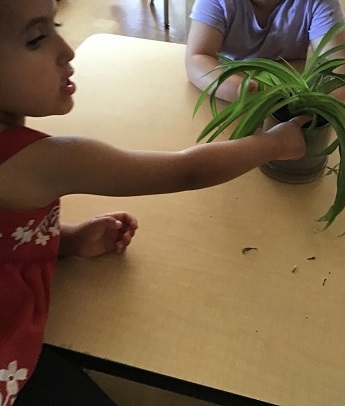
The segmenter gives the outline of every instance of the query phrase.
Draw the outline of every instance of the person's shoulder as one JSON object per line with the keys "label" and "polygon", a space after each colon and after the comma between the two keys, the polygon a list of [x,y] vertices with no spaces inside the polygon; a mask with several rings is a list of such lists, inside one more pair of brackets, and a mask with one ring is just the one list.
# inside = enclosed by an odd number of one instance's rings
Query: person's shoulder
{"label": "person's shoulder", "polygon": [[247,2],[243,2],[243,0],[195,0],[193,6],[194,10],[196,8],[214,8],[231,9],[235,8],[239,5],[243,6],[243,5],[247,4]]}
{"label": "person's shoulder", "polygon": [[190,18],[210,26],[219,30],[224,34],[225,34],[229,20],[235,15],[235,4],[240,0],[196,0],[193,6]]}
{"label": "person's shoulder", "polygon": [[342,6],[338,0],[308,0],[308,3],[310,3],[310,8],[315,15],[337,22],[337,21],[342,20],[343,14]]}
{"label": "person's shoulder", "polygon": [[[334,8],[336,9],[341,8],[341,5],[339,0],[307,0],[307,2],[311,4],[314,7],[323,6],[329,8]],[[301,2],[303,2],[303,0],[298,0]]]}

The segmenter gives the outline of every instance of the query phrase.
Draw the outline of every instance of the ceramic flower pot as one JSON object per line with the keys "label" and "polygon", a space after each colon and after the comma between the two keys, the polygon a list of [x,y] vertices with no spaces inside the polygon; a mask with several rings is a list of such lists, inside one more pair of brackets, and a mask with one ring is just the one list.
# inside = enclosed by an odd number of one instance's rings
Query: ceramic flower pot
{"label": "ceramic flower pot", "polygon": [[[306,140],[307,150],[306,156],[301,159],[297,160],[271,161],[260,167],[261,171],[270,177],[283,182],[300,184],[301,183],[308,183],[313,181],[321,176],[328,160],[328,156],[316,156],[320,153],[328,146],[331,134],[331,127],[326,121],[321,118],[314,130],[312,135]],[[281,120],[281,116],[278,118],[271,116],[265,120],[263,127],[264,131],[285,120]]]}

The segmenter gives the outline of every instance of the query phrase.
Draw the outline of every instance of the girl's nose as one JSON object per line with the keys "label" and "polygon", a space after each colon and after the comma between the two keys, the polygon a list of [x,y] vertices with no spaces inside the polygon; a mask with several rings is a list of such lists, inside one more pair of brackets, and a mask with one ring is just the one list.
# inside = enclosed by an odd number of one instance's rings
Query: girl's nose
{"label": "girl's nose", "polygon": [[75,54],[73,50],[61,36],[59,36],[60,45],[59,43],[60,50],[58,60],[59,64],[61,64],[63,65],[69,62],[73,59],[74,59]]}

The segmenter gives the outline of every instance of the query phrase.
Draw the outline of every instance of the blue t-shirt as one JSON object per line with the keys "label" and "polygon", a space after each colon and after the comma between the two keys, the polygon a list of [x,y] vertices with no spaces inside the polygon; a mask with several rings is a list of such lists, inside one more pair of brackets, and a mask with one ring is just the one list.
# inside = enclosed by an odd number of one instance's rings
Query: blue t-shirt
{"label": "blue t-shirt", "polygon": [[218,29],[224,36],[224,40],[221,53],[235,60],[249,59],[259,57],[276,60],[282,58],[289,60],[306,58],[309,41],[324,35],[335,23],[344,21],[342,10],[338,0],[284,0],[273,10],[265,27],[260,27],[256,19],[252,5],[249,0],[196,0],[190,16],[193,19]]}

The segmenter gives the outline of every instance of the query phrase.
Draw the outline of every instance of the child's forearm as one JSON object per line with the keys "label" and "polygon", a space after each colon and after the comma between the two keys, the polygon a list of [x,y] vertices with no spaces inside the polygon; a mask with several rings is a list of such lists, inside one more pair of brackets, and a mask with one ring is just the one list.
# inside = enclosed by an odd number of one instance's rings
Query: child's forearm
{"label": "child's forearm", "polygon": [[[221,72],[221,68],[211,72],[210,71],[221,64],[215,57],[207,55],[187,55],[186,60],[186,67],[189,80],[198,88],[203,91],[218,77]],[[238,96],[238,92],[242,82],[243,77],[234,73],[231,77],[224,81],[217,91],[216,96],[220,99],[231,102],[237,100]]]}
{"label": "child's forearm", "polygon": [[345,102],[345,86],[340,88],[339,88],[332,92],[331,95],[337,99],[343,102]]}
{"label": "child's forearm", "polygon": [[[260,134],[229,142],[220,142],[212,144],[211,149],[209,144],[200,145],[197,149],[190,149],[186,151],[187,159],[191,162],[195,161],[196,170],[191,170],[192,176],[186,180],[189,183],[183,186],[187,189],[196,189],[226,182],[240,176],[253,169],[271,160],[283,159],[282,152],[284,148],[281,144],[276,136],[270,136],[266,134]],[[206,155],[204,148],[208,150]]]}
{"label": "child's forearm", "polygon": [[[133,167],[136,173],[140,171],[145,174],[145,179],[133,190],[133,194],[169,193],[173,192],[203,188],[220,184],[231,180],[271,160],[299,159],[305,155],[305,144],[300,126],[310,118],[305,119],[300,117],[275,127],[265,133],[251,136],[237,140],[198,145],[175,153],[133,152]],[[157,160],[157,165],[153,164],[154,156]],[[126,185],[127,193],[130,186],[127,181]],[[164,157],[164,166],[162,163]]]}

